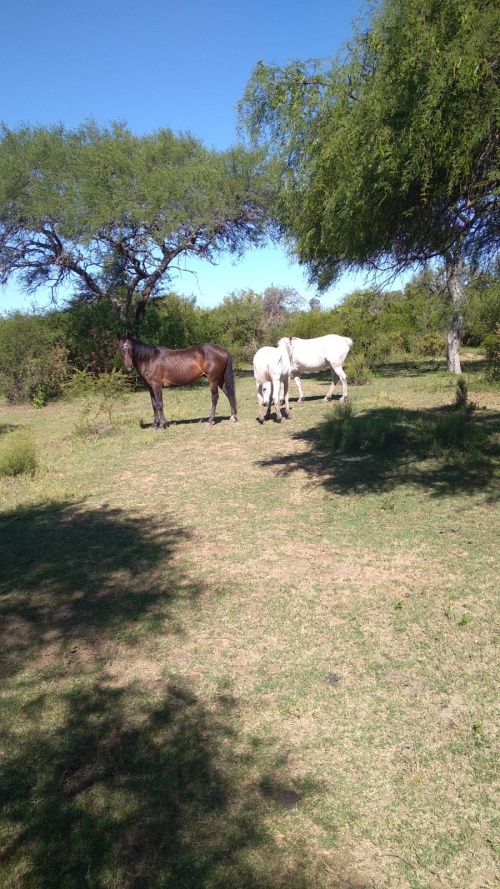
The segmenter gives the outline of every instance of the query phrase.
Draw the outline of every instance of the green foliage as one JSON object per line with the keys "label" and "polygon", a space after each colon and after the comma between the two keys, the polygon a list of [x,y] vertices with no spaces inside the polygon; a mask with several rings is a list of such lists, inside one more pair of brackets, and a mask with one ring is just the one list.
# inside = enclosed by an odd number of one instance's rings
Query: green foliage
{"label": "green foliage", "polygon": [[417,354],[426,357],[435,357],[444,355],[445,345],[443,336],[436,333],[426,333],[421,339],[417,340],[416,345]]}
{"label": "green foliage", "polygon": [[500,15],[498,4],[481,0],[388,0],[373,5],[368,23],[365,18],[342,55],[323,64],[294,62],[283,68],[257,64],[240,105],[241,118],[251,137],[267,147],[279,192],[278,211],[283,225],[294,241],[300,260],[308,266],[312,279],[325,289],[346,268],[382,266],[400,268],[457,250],[460,255],[489,256],[497,250],[498,106],[499,89],[498,66]]}
{"label": "green foliage", "polygon": [[350,353],[345,363],[344,368],[349,384],[360,386],[366,385],[370,381],[372,374],[368,363],[366,357],[363,353],[357,354]]}
{"label": "green foliage", "polygon": [[188,298],[178,296],[173,293],[166,296],[152,301],[148,307],[144,320],[137,332],[138,337],[150,343],[161,344],[176,349],[186,348],[203,340],[202,331],[199,315],[196,309],[196,301],[194,297]]}
{"label": "green foliage", "polygon": [[356,453],[368,451],[383,451],[390,446],[400,442],[404,436],[400,423],[388,424],[383,416],[377,417],[362,415],[358,416],[350,403],[339,403],[333,407],[332,415],[328,417],[322,428],[322,435],[325,441],[333,451],[343,451],[347,453]]}
{"label": "green foliage", "polygon": [[123,324],[120,320],[115,308],[108,300],[103,299],[92,303],[76,303],[61,316],[64,327],[70,362],[73,367],[79,370],[86,370],[95,375],[109,371],[113,366],[119,367],[117,353],[117,344],[119,337],[123,332]]}
{"label": "green foliage", "polygon": [[468,389],[466,381],[464,377],[460,376],[457,382],[455,397],[453,404],[454,409],[467,412],[475,409],[475,405],[469,401]]}
{"label": "green foliage", "polygon": [[46,406],[48,402],[48,395],[45,385],[39,385],[32,397],[31,402],[33,408],[40,409]]}
{"label": "green foliage", "polygon": [[463,309],[464,323],[463,342],[471,346],[481,346],[487,336],[494,333],[496,326],[500,324],[500,269],[497,269],[494,275],[486,274],[474,277],[468,285],[466,290],[467,296]]}
{"label": "green foliage", "polygon": [[109,426],[113,424],[116,409],[122,406],[126,395],[130,390],[129,380],[123,371],[114,369],[109,372],[105,372],[96,376],[86,371],[76,371],[66,385],[65,390],[68,397],[81,397],[83,401],[82,414],[79,424],[92,429],[101,422],[103,415],[108,420]]}
{"label": "green foliage", "polygon": [[492,381],[500,381],[500,324],[496,327],[496,332],[488,335],[484,341],[483,340],[487,358],[489,362],[489,367],[487,371],[487,377]]}
{"label": "green foliage", "polygon": [[225,297],[220,305],[212,310],[212,321],[218,329],[220,337],[219,342],[231,350],[236,363],[250,360],[255,352],[263,343],[263,336],[266,325],[262,296],[248,290],[234,293]]}
{"label": "green foliage", "polygon": [[5,476],[11,477],[21,475],[34,475],[38,464],[35,445],[32,437],[28,431],[24,430],[16,430],[0,434],[0,477]]}
{"label": "green foliage", "polygon": [[246,246],[260,244],[271,231],[268,210],[271,198],[268,180],[262,169],[260,153],[244,149],[241,145],[223,152],[208,149],[192,135],[175,135],[169,130],[160,130],[152,135],[136,136],[120,123],[101,128],[92,120],[71,131],[61,126],[2,128],[0,135],[0,283],[5,283],[15,273],[29,293],[41,285],[74,285],[77,297],[90,301],[109,298],[118,309],[124,323],[132,324],[138,307],[162,292],[162,282],[168,279],[168,267],[182,255],[186,260],[197,257],[214,262],[222,253],[241,254]]}
{"label": "green foliage", "polygon": [[455,401],[451,410],[441,416],[424,419],[407,411],[397,410],[373,412],[358,415],[350,402],[335,404],[328,414],[321,428],[322,439],[333,452],[342,452],[346,454],[379,453],[395,448],[404,450],[408,447],[420,452],[423,457],[456,458],[476,461],[478,466],[489,462],[483,452],[486,439],[484,430],[473,421],[473,415],[476,405],[469,403],[466,382],[461,378],[458,383]]}
{"label": "green foliage", "polygon": [[39,407],[49,399],[59,395],[69,372],[68,367],[67,352],[59,317],[53,313],[45,316],[33,315],[25,315],[17,312],[5,318],[0,318],[0,391],[11,403],[36,400]]}
{"label": "green foliage", "polygon": [[[369,271],[400,272],[439,258],[446,264],[445,286],[451,303],[447,355],[448,370],[460,373],[459,347],[463,293],[460,272],[464,260],[483,267],[498,255],[500,142],[499,135],[500,79],[497,61],[500,51],[500,6],[491,0],[384,0],[373,5],[341,55],[322,64],[293,61],[284,68],[257,64],[239,107],[242,121],[253,141],[266,147],[277,191],[276,213],[301,263],[307,267],[311,281],[324,291],[346,270],[363,268]],[[399,347],[406,349],[409,343],[402,337]]]}

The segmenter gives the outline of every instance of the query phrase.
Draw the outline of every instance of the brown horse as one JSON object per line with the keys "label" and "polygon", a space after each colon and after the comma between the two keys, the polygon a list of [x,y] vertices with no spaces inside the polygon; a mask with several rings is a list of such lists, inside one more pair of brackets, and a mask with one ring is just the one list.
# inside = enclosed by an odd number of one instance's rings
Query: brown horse
{"label": "brown horse", "polygon": [[131,370],[134,366],[149,390],[154,414],[154,429],[165,428],[166,422],[163,411],[163,403],[162,388],[178,387],[191,384],[205,375],[208,379],[212,397],[212,407],[208,422],[213,425],[220,388],[228,398],[231,409],[230,421],[234,422],[237,418],[237,410],[234,379],[231,354],[225,347],[213,344],[203,344],[180,350],[173,350],[166,347],[150,345],[125,334],[119,341],[119,349],[126,369]]}

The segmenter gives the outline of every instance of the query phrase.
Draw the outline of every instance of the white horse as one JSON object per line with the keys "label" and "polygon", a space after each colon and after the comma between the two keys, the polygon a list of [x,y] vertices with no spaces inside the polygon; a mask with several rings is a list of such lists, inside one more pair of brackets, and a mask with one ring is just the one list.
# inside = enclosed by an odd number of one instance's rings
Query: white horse
{"label": "white horse", "polygon": [[[289,401],[289,378],[291,370],[291,349],[289,341],[285,339],[275,347],[262,347],[255,354],[253,360],[253,370],[256,383],[259,406],[259,423],[263,424],[265,419],[269,419],[273,399],[276,409],[276,416],[277,422],[281,422],[282,416],[280,409],[280,384],[283,384],[285,407],[284,412],[286,418],[290,418]],[[267,404],[267,412],[264,418],[263,408]],[[269,393],[266,398],[263,392]]]}
{"label": "white horse", "polygon": [[291,350],[291,372],[294,376],[294,380],[299,392],[299,402],[303,402],[304,400],[299,374],[303,372],[315,372],[330,367],[332,372],[332,383],[324,399],[325,403],[331,399],[336,382],[340,378],[342,385],[342,395],[340,400],[344,401],[347,396],[347,380],[343,365],[353,344],[352,339],[334,334],[309,339],[303,339],[296,337],[283,338],[278,341],[278,348],[289,343]]}

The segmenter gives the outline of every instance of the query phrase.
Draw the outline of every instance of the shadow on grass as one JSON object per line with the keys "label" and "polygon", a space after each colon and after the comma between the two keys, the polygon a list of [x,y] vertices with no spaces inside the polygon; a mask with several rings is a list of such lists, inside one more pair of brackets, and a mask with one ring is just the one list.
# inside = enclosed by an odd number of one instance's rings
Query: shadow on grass
{"label": "shadow on grass", "polygon": [[293,439],[308,444],[307,451],[292,456],[282,455],[258,462],[261,466],[273,468],[285,475],[301,470],[336,494],[389,492],[401,485],[417,486],[428,490],[435,496],[482,491],[486,492],[492,501],[499,499],[498,486],[494,488],[500,462],[500,446],[498,440],[500,429],[500,414],[481,412],[474,416],[474,423],[481,443],[468,450],[450,449],[446,452],[433,448],[433,443],[426,435],[426,426],[430,427],[451,410],[448,408],[421,411],[382,408],[368,411],[362,415],[365,428],[382,432],[383,446],[360,442],[356,449],[333,450],[325,434],[326,424],[336,422],[331,419],[316,427],[294,434]]}
{"label": "shadow on grass", "polygon": [[83,504],[64,502],[24,507],[0,516],[0,537],[4,554],[0,587],[0,624],[1,628],[0,665],[5,675],[22,668],[56,646],[63,652],[76,641],[94,645],[101,639],[153,632],[169,618],[169,607],[182,590],[183,597],[196,597],[200,591],[171,569],[171,559],[179,544],[189,532],[166,523],[156,526],[112,508],[89,509]]}
{"label": "shadow on grass", "polygon": [[[447,367],[445,359],[427,359],[421,358],[413,359],[408,356],[408,359],[399,361],[391,361],[387,363],[382,362],[375,365],[373,369],[376,376],[381,378],[388,377],[421,377],[427,375],[434,375],[440,373],[447,374]],[[483,358],[471,360],[461,360],[462,373],[469,375],[483,375],[488,366],[488,362]]]}
{"label": "shadow on grass", "polygon": [[[226,691],[202,702],[185,677],[172,676],[161,652],[161,637],[180,630],[172,620],[174,599],[184,597],[188,603],[204,591],[182,574],[171,558],[188,531],[131,518],[117,509],[87,509],[84,504],[58,503],[19,509],[1,518],[0,535],[9,560],[4,559],[0,593],[3,680],[0,689],[0,885],[22,889],[201,889],[299,889],[316,883],[319,865],[304,849],[280,849],[267,824],[274,811],[300,806],[317,787],[290,778],[286,759],[278,755],[273,739],[252,739],[239,734],[238,704]],[[66,648],[87,650],[87,658],[67,662]],[[338,886],[350,887],[348,866],[346,875],[339,874]],[[140,679],[130,682],[129,664]],[[150,645],[155,632],[159,639],[157,647]],[[156,658],[150,671],[148,658]]]}
{"label": "shadow on grass", "polygon": [[[265,824],[270,802],[255,780],[255,756],[251,749],[241,753],[241,742],[231,724],[232,700],[226,696],[209,712],[187,686],[166,681],[157,688],[155,703],[146,698],[138,685],[117,689],[102,682],[90,684],[81,674],[78,686],[61,692],[58,708],[66,717],[54,726],[42,695],[31,702],[29,715],[23,713],[26,729],[20,738],[15,721],[13,733],[12,753],[0,759],[0,797],[3,813],[1,869],[12,878],[11,886],[76,889],[115,887],[122,889],[189,889],[233,887],[237,889],[292,889],[312,885],[304,878],[312,864],[298,855],[283,855]],[[300,800],[305,791],[288,790]],[[283,764],[276,760],[276,768],[283,777]]]}

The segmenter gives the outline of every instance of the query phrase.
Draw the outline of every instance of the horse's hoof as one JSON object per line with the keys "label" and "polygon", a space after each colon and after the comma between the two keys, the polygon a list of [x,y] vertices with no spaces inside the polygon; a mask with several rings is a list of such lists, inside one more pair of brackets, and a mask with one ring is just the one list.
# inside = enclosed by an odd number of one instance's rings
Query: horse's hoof
{"label": "horse's hoof", "polygon": [[291,412],[287,411],[286,410],[285,415],[286,419],[291,419],[292,415],[291,416]]}
{"label": "horse's hoof", "polygon": [[207,425],[212,426],[214,425],[214,420],[209,418],[207,421]]}
{"label": "horse's hoof", "polygon": [[229,421],[235,423],[233,422],[237,422],[237,417],[233,415],[231,417],[230,415]]}
{"label": "horse's hoof", "polygon": [[303,403],[305,401],[305,397],[300,397],[297,402],[298,403]]}
{"label": "horse's hoof", "polygon": [[259,423],[259,424],[264,425],[265,420],[264,419],[263,417],[258,417],[257,419]]}
{"label": "horse's hoof", "polygon": [[282,418],[281,416],[277,416],[276,418],[276,422],[280,423],[282,422]]}

